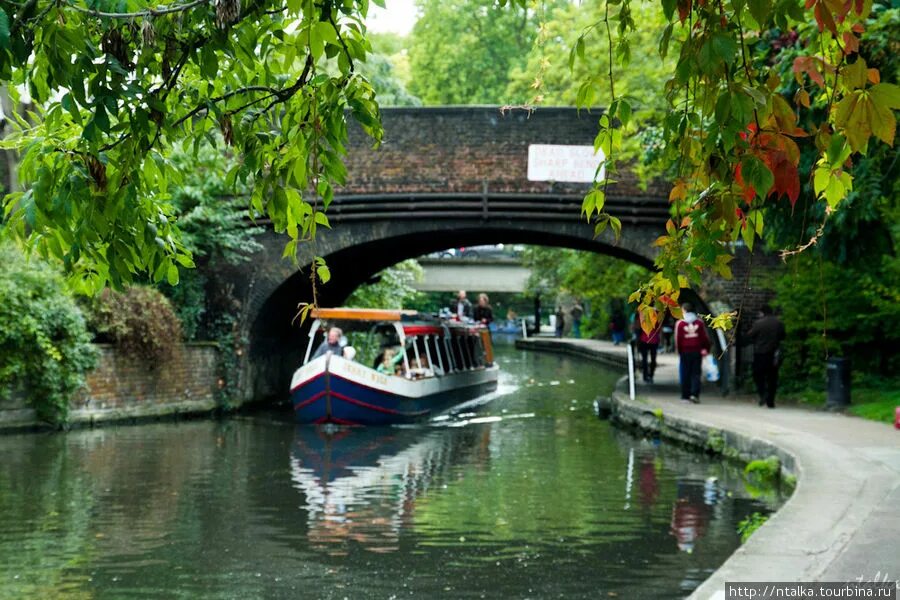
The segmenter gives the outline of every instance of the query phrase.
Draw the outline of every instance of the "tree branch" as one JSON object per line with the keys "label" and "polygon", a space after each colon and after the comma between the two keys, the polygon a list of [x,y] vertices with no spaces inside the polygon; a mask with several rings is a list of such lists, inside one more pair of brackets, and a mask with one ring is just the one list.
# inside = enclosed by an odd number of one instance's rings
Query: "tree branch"
{"label": "tree branch", "polygon": [[213,0],[195,0],[186,4],[180,4],[170,5],[160,8],[149,9],[144,11],[140,11],[123,13],[114,13],[99,11],[94,9],[84,8],[67,2],[65,6],[79,12],[93,16],[102,18],[129,19],[144,17],[151,17],[180,12],[184,12],[200,5],[208,4]]}

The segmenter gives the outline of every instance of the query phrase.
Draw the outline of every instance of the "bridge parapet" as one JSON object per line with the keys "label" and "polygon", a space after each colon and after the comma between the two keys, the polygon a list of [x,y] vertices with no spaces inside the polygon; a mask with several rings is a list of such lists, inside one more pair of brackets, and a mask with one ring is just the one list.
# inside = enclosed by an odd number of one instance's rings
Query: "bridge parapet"
{"label": "bridge parapet", "polygon": [[[359,126],[350,126],[347,162],[348,180],[338,193],[343,196],[382,194],[519,194],[554,196],[582,196],[590,187],[590,183],[571,183],[528,180],[528,147],[532,144],[593,145],[597,132],[600,113],[566,107],[539,108],[529,111],[518,109],[504,110],[496,106],[452,106],[417,108],[388,108],[383,110],[382,117],[385,132],[382,144],[376,149]],[[651,182],[646,189],[641,189],[636,176],[626,168],[616,176],[617,183],[609,188],[609,198],[648,203],[666,202],[669,185],[662,181]]]}

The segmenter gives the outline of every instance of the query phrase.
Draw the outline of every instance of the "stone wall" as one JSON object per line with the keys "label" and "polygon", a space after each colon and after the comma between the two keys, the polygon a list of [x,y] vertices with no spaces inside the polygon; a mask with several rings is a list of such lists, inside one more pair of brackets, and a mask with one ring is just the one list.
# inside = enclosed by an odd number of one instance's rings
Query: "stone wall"
{"label": "stone wall", "polygon": [[[98,345],[99,354],[97,367],[87,375],[86,388],[71,402],[69,420],[71,424],[92,424],[97,422],[129,420],[183,414],[210,412],[217,407],[216,391],[219,387],[217,367],[217,346],[213,343],[183,344],[169,363],[153,366],[122,355],[111,345]],[[40,426],[33,409],[27,406],[22,393],[14,393],[11,399],[0,405],[0,429],[26,429]]]}

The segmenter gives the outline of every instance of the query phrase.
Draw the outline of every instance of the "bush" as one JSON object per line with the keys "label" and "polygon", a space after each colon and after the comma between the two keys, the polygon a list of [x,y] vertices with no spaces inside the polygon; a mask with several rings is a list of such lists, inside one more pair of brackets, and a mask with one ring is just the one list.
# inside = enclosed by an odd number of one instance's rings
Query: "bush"
{"label": "bush", "polygon": [[82,313],[65,288],[62,277],[48,265],[36,259],[27,260],[17,248],[8,243],[0,245],[0,322],[0,397],[8,397],[14,389],[22,389],[28,403],[36,409],[39,418],[55,423],[63,423],[67,418],[70,398],[84,383],[85,374],[95,365],[96,351],[92,346]]}
{"label": "bush", "polygon": [[90,327],[96,334],[96,341],[116,344],[126,355],[145,362],[150,368],[165,362],[173,357],[182,340],[181,325],[168,299],[156,289],[143,286],[133,286],[120,293],[107,289],[92,301],[90,313]]}

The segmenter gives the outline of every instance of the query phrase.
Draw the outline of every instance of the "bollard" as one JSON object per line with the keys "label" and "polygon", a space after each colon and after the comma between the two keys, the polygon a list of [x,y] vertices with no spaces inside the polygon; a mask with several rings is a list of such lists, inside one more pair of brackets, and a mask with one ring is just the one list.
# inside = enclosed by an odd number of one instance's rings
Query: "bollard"
{"label": "bollard", "polygon": [[850,403],[850,389],[851,385],[850,378],[850,360],[843,358],[828,358],[826,368],[826,387],[827,391],[826,404],[827,408],[833,410],[841,410],[846,408]]}

